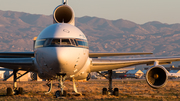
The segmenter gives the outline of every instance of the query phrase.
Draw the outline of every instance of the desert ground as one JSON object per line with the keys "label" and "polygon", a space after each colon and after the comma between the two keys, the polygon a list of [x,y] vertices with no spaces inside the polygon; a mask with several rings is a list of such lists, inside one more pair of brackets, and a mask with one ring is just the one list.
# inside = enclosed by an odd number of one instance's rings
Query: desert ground
{"label": "desert ground", "polygon": [[149,86],[144,79],[133,79],[129,80],[125,79],[120,80],[116,79],[113,80],[113,85],[114,89],[115,87],[119,88],[119,96],[107,95],[102,95],[102,88],[107,87],[108,87],[108,80],[93,80],[93,79],[86,82],[76,82],[78,90],[83,94],[80,96],[75,95],[71,92],[73,92],[72,82],[70,81],[64,81],[65,87],[64,89],[68,92],[68,96],[66,98],[60,99],[55,97],[54,95],[56,90],[59,90],[58,86],[58,82],[54,81],[53,83],[53,87],[52,92],[48,94],[43,94],[48,90],[48,86],[46,85],[47,81],[34,81],[22,82],[18,82],[18,87],[23,87],[24,91],[24,95],[20,95],[6,96],[6,88],[9,87],[13,87],[12,82],[4,81],[0,81],[0,100],[7,101],[15,100],[16,101],[51,101],[62,100],[60,101],[77,100],[90,101],[94,100],[99,101],[99,100],[108,101],[114,100],[120,101],[118,100],[125,101],[146,101],[144,100],[152,101],[150,100],[157,101],[167,101],[172,100],[176,101],[180,100],[180,80],[169,80],[167,84],[164,88],[158,89],[154,89],[150,87]]}

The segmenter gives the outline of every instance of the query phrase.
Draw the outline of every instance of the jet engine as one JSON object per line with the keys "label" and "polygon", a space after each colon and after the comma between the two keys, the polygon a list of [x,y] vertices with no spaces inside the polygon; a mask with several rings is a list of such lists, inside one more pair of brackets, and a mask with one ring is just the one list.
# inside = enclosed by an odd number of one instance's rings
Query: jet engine
{"label": "jet engine", "polygon": [[74,14],[74,10],[73,12],[72,8],[67,5],[60,5],[56,7],[53,13],[53,23],[67,23],[73,25],[75,24],[75,20],[73,19],[75,19]]}
{"label": "jet engine", "polygon": [[151,67],[148,71],[147,69],[146,76],[146,80],[149,85],[153,88],[157,89],[162,87],[166,85],[168,78],[167,71],[163,66],[159,65]]}

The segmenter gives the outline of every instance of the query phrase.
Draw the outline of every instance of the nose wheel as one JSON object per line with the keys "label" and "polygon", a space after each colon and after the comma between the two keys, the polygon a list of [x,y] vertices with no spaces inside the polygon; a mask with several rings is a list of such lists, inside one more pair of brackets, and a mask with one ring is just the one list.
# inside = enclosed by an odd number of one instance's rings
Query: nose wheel
{"label": "nose wheel", "polygon": [[55,93],[56,98],[60,98],[68,96],[67,95],[67,93],[64,89],[63,93],[59,90],[58,89]]}
{"label": "nose wheel", "polygon": [[57,75],[57,76],[59,83],[60,90],[57,90],[55,93],[56,98],[62,98],[67,96],[67,94],[65,90],[64,91],[64,87],[65,87],[63,83],[65,80],[65,74],[61,74]]}

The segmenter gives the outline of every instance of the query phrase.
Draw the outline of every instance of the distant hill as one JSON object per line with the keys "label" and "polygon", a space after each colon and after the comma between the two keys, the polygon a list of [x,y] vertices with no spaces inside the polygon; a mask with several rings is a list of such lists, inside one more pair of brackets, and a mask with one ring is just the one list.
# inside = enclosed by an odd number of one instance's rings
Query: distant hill
{"label": "distant hill", "polygon": [[[169,24],[163,23],[156,21],[148,22],[144,24],[137,24],[133,22],[126,20],[121,19],[115,20],[109,20],[101,18],[85,16],[85,17],[76,18],[76,26],[84,32],[88,39],[89,43],[90,51],[94,51],[115,52],[153,52],[155,56],[159,56],[180,55],[180,24]],[[33,47],[33,38],[39,34],[45,27],[52,24],[52,16],[38,15],[19,12],[7,11],[0,11],[0,51],[32,51]]]}

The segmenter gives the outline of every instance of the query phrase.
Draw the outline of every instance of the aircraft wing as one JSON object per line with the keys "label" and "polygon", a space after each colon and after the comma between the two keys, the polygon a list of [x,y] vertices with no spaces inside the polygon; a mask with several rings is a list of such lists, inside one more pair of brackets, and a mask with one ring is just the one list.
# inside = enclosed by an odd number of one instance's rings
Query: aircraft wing
{"label": "aircraft wing", "polygon": [[34,52],[0,52],[0,67],[2,67],[15,70],[19,70],[30,71],[37,72],[37,71],[34,65],[34,57],[33,59],[34,55]]}
{"label": "aircraft wing", "polygon": [[0,52],[0,58],[13,58],[14,56],[14,58],[27,57],[34,57],[34,52]]}
{"label": "aircraft wing", "polygon": [[136,52],[122,53],[100,53],[96,52],[98,53],[89,53],[89,57],[92,57],[90,58],[95,57],[101,57],[114,56],[121,56],[134,55],[141,55],[154,54],[150,52]]}
{"label": "aircraft wing", "polygon": [[21,70],[28,71],[37,72],[37,71],[34,64],[34,58],[0,58],[0,67],[2,67],[15,70]]}
{"label": "aircraft wing", "polygon": [[102,71],[106,70],[110,70],[126,67],[130,66],[143,64],[152,65],[154,64],[154,62],[158,61],[160,65],[161,64],[169,64],[173,62],[174,61],[180,61],[180,56],[172,56],[170,57],[153,57],[139,58],[135,58],[119,59],[106,59],[90,58],[92,59],[91,62],[91,67],[90,65],[91,72]]}

